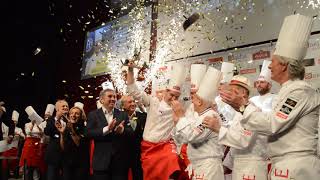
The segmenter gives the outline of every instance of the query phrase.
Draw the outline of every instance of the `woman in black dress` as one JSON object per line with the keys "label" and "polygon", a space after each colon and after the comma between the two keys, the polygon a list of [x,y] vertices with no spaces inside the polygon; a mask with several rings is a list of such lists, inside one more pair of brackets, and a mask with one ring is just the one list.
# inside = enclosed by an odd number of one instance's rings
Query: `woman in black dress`
{"label": "woman in black dress", "polygon": [[87,180],[89,171],[89,147],[88,140],[84,138],[83,133],[84,135],[84,129],[85,127],[84,122],[86,121],[86,117],[83,110],[78,107],[74,107],[70,109],[69,114],[68,122],[66,127],[61,129],[63,132],[61,138],[60,145],[63,151],[63,164],[62,162],[63,170],[63,180],[75,180],[73,179],[82,180]]}

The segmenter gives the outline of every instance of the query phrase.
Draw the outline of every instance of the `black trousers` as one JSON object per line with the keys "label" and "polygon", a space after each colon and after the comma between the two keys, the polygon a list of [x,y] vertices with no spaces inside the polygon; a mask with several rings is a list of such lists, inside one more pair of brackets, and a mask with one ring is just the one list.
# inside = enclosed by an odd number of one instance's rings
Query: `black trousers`
{"label": "black trousers", "polygon": [[47,173],[47,180],[59,180],[61,179],[60,174],[60,167],[58,166],[48,164]]}
{"label": "black trousers", "polygon": [[63,180],[88,180],[89,172],[89,168],[87,167],[77,167],[68,165],[64,165],[63,168]]}
{"label": "black trousers", "polygon": [[4,169],[3,169],[2,165],[2,161],[4,160],[0,159],[0,171],[1,169],[0,174],[0,180],[7,180],[8,178],[8,171],[7,171]]}
{"label": "black trousers", "polygon": [[39,174],[39,179],[42,179],[42,177],[40,173],[40,170],[38,168],[32,167],[27,167],[26,165],[24,172],[24,180],[33,180],[34,170],[37,170]]}
{"label": "black trousers", "polygon": [[102,171],[98,171],[94,170],[93,173],[92,179],[95,180],[128,180],[128,169],[129,171],[128,165],[123,164],[118,161],[111,161],[111,163],[108,170]]}

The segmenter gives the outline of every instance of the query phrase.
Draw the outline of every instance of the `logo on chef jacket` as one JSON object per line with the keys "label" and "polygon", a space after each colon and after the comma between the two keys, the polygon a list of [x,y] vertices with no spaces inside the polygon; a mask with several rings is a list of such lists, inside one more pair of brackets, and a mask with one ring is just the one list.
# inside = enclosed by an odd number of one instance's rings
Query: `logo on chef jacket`
{"label": "logo on chef jacket", "polygon": [[283,119],[287,119],[288,115],[291,113],[292,109],[296,106],[297,102],[297,101],[291,98],[287,98],[285,102],[282,106],[279,112],[276,113],[277,116]]}
{"label": "logo on chef jacket", "polygon": [[289,115],[292,110],[293,109],[285,105],[282,105],[282,108],[279,110],[282,112],[288,115]]}
{"label": "logo on chef jacket", "polygon": [[292,108],[296,106],[297,102],[295,100],[288,98],[287,99],[285,102],[285,104],[286,104],[292,107]]}

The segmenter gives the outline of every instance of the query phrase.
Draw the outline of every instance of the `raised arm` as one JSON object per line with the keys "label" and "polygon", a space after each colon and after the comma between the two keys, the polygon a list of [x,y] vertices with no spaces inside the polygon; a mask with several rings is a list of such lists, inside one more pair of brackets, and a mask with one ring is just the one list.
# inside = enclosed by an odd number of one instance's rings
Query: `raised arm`
{"label": "raised arm", "polygon": [[140,101],[138,102],[142,102],[144,106],[149,106],[150,104],[151,97],[146,94],[143,90],[139,90],[136,84],[135,84],[133,68],[134,64],[131,62],[129,62],[129,65],[127,77],[127,89],[129,94],[133,96],[134,99]]}

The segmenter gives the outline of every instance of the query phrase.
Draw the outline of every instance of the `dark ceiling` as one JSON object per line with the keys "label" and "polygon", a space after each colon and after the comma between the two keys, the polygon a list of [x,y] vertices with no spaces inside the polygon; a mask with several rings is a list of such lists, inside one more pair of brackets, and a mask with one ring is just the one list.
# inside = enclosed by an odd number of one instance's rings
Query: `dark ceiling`
{"label": "dark ceiling", "polygon": [[[112,19],[123,15],[128,12],[119,10],[124,5],[129,6],[128,11],[134,5],[132,0],[127,0],[123,1],[119,0],[114,1],[100,0],[34,0],[30,1],[16,1],[14,6],[15,10],[9,13],[8,24],[6,28],[9,41],[15,49],[15,58],[3,59],[0,67],[2,87],[1,85],[0,101],[5,101],[6,105],[10,110],[15,109],[22,113],[27,105],[31,105],[43,113],[46,103],[54,103],[56,99],[60,98],[80,82],[80,72],[84,39],[86,31],[101,25],[101,23],[110,21]],[[63,85],[62,80],[66,80],[70,84],[67,89]],[[38,47],[42,50],[37,54],[35,52]]]}

